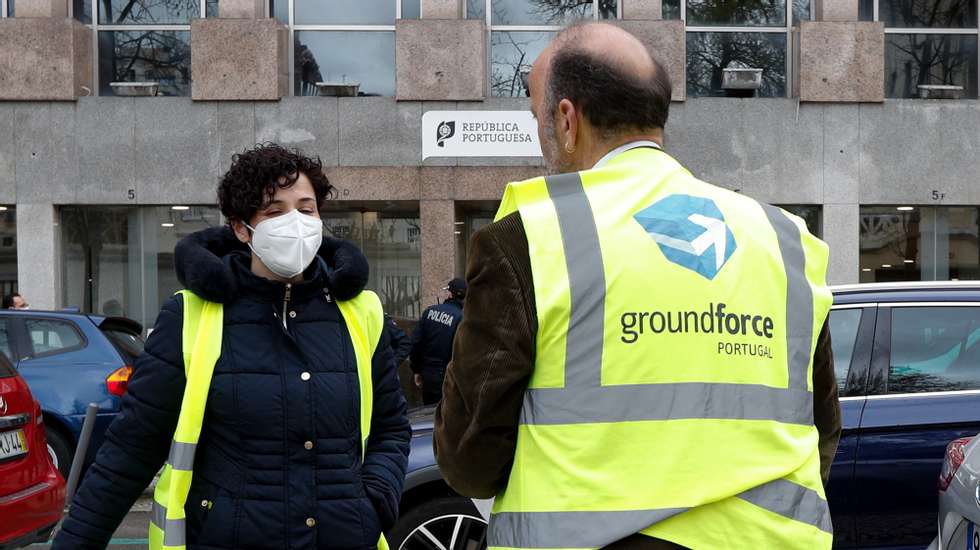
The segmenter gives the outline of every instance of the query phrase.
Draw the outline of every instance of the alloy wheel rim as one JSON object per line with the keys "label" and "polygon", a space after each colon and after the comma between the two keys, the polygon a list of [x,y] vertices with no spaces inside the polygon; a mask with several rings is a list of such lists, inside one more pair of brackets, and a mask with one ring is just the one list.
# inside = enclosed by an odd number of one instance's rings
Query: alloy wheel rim
{"label": "alloy wheel rim", "polygon": [[479,517],[468,514],[449,514],[430,519],[412,530],[401,544],[398,550],[480,550],[486,548],[486,534],[488,525],[486,521]]}

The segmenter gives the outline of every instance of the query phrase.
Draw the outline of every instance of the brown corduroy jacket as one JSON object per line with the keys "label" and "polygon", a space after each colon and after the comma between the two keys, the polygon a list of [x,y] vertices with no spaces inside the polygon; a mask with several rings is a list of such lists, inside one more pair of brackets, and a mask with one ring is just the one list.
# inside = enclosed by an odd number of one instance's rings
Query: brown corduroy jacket
{"label": "brown corduroy jacket", "polygon": [[[490,498],[502,491],[507,483],[515,453],[519,418],[524,396],[534,365],[537,322],[527,238],[519,213],[514,213],[474,234],[466,275],[468,290],[464,319],[456,335],[453,357],[445,376],[443,398],[436,411],[433,446],[444,479],[460,494],[474,498]],[[814,421],[818,430],[822,477],[826,484],[841,432],[841,420],[828,326],[825,322],[818,340],[813,367]],[[635,534],[606,548],[618,550],[661,550],[682,548],[672,543]]]}

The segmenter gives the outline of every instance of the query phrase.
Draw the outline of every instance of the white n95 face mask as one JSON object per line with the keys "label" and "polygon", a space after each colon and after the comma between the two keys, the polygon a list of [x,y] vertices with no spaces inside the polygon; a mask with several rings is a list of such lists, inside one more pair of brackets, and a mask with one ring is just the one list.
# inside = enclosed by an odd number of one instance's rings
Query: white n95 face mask
{"label": "white n95 face mask", "polygon": [[322,240],[322,220],[293,210],[284,215],[262,221],[254,228],[246,224],[253,232],[252,241],[249,245],[251,249],[270,270],[281,277],[289,279],[301,274],[313,261],[320,247]]}

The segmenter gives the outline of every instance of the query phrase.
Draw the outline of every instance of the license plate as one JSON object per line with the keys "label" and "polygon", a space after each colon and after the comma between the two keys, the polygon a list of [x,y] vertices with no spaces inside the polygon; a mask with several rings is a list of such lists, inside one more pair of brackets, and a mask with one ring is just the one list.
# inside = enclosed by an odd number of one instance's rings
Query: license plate
{"label": "license plate", "polygon": [[966,541],[966,546],[967,550],[980,550],[980,530],[978,530],[976,525],[969,521],[968,525]]}
{"label": "license plate", "polygon": [[0,432],[0,460],[27,454],[28,448],[24,431],[19,429],[14,431]]}

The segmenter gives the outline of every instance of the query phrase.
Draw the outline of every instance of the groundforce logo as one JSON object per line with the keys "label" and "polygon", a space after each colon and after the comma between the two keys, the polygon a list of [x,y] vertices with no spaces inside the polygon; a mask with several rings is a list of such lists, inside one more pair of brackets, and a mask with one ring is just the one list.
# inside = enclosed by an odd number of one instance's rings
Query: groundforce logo
{"label": "groundforce logo", "polygon": [[716,276],[736,249],[735,239],[716,204],[711,199],[677,194],[664,198],[636,214],[634,218],[656,242],[667,260],[696,272],[710,280]]}
{"label": "groundforce logo", "polygon": [[438,147],[444,147],[445,141],[451,138],[455,135],[455,121],[442,121],[437,128],[437,143]]}
{"label": "groundforce logo", "polygon": [[774,337],[775,323],[771,317],[756,314],[736,313],[727,311],[728,307],[725,303],[709,303],[706,309],[699,311],[674,311],[626,312],[621,315],[622,334],[621,341],[627,344],[633,344],[646,334],[681,333],[715,334],[725,336],[762,338],[768,341],[764,344],[739,343],[726,341],[717,341],[717,353],[728,355],[740,355],[772,358],[772,350],[768,342]]}

